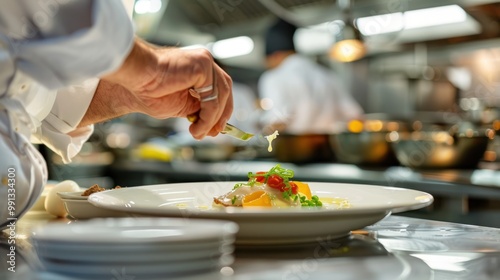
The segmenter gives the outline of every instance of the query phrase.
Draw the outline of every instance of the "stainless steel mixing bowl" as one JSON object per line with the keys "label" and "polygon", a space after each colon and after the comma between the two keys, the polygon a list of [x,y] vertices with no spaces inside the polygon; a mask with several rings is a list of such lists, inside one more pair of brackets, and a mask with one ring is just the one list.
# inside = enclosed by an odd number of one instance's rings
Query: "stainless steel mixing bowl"
{"label": "stainless steel mixing bowl", "polygon": [[360,165],[386,166],[397,165],[398,162],[392,149],[391,144],[387,139],[388,132],[374,132],[364,131],[359,133],[345,132],[333,135],[330,138],[331,145],[339,162]]}
{"label": "stainless steel mixing bowl", "polygon": [[453,135],[446,131],[433,131],[431,132],[414,132],[393,142],[392,144],[397,158],[401,164],[413,168],[433,169],[456,168],[475,168],[483,157],[488,145],[490,139],[487,135],[478,133]]}

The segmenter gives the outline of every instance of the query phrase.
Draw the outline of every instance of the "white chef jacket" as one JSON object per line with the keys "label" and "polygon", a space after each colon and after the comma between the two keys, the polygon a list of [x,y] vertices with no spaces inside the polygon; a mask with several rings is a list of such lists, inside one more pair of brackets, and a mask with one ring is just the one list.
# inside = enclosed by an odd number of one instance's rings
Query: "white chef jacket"
{"label": "white chef jacket", "polygon": [[360,117],[363,111],[356,101],[342,86],[341,82],[332,71],[301,55],[295,54],[288,57],[277,67],[263,73],[259,80],[258,86],[259,94],[262,99],[266,98],[272,101],[272,107],[263,112],[261,123],[267,125],[278,122],[287,124],[285,132],[289,134],[328,134],[337,132],[339,128],[339,123]]}
{"label": "white chef jacket", "polygon": [[56,0],[46,1],[12,0],[3,2],[0,11],[0,228],[4,227],[31,207],[38,197],[47,181],[47,170],[45,161],[30,142],[44,143],[67,162],[78,153],[82,145],[94,131],[92,126],[77,128],[90,103],[99,81],[97,77],[117,69],[123,62],[132,47],[134,34],[131,22],[120,0]]}

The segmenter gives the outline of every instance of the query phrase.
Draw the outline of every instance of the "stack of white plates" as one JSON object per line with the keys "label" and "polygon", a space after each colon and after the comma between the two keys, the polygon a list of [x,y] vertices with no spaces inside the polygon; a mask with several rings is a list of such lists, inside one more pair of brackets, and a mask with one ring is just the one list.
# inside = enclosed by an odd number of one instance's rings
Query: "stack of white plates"
{"label": "stack of white plates", "polygon": [[79,279],[165,279],[213,272],[232,263],[233,244],[238,227],[235,223],[227,221],[187,219],[181,218],[109,218],[72,222],[68,224],[58,223],[50,224],[36,230],[33,234],[33,243],[44,271]]}

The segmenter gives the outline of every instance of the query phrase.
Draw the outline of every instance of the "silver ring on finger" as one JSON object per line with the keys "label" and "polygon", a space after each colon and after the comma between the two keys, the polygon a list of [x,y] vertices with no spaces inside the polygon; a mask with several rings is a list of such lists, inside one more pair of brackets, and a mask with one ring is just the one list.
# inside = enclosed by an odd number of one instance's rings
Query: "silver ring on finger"
{"label": "silver ring on finger", "polygon": [[[212,93],[208,95],[204,96],[201,96],[201,93],[200,96],[200,102],[206,102],[210,101],[215,100],[218,98],[217,77],[215,69],[213,69],[213,83],[210,87],[210,89],[207,88],[209,87],[205,87],[201,88],[202,89],[206,91],[204,92],[212,91]],[[198,93],[200,93],[200,92],[200,90],[199,88]]]}
{"label": "silver ring on finger", "polygon": [[206,92],[212,91],[213,89],[213,85],[209,85],[201,88],[196,88],[198,89],[193,88],[194,91],[199,94]]}
{"label": "silver ring on finger", "polygon": [[214,92],[214,93],[211,94],[207,96],[200,98],[200,102],[206,102],[217,99],[218,98],[218,94]]}

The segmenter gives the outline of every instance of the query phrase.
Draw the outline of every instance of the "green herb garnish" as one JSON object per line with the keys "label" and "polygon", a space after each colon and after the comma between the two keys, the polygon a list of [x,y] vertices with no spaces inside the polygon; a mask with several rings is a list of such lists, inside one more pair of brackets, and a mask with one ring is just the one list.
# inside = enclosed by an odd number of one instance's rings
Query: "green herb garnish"
{"label": "green herb garnish", "polygon": [[[263,173],[263,171],[254,173],[252,172],[248,172],[248,182],[235,184],[233,190],[238,188],[242,186],[249,186],[251,187],[257,184],[267,184],[269,187],[280,190],[284,199],[289,200],[296,202],[300,202],[301,205],[307,207],[321,207],[322,203],[316,195],[311,197],[310,201],[304,196],[302,196],[296,193],[294,195],[290,182],[294,175],[294,171],[290,169],[283,168],[280,164],[277,164],[268,171]],[[276,178],[277,175],[280,178]],[[235,199],[233,196],[233,200]]]}
{"label": "green herb garnish", "polygon": [[320,201],[318,196],[314,195],[311,198],[311,200],[309,200],[304,196],[300,196],[300,198],[301,206],[308,207],[320,207],[322,206],[322,202]]}

